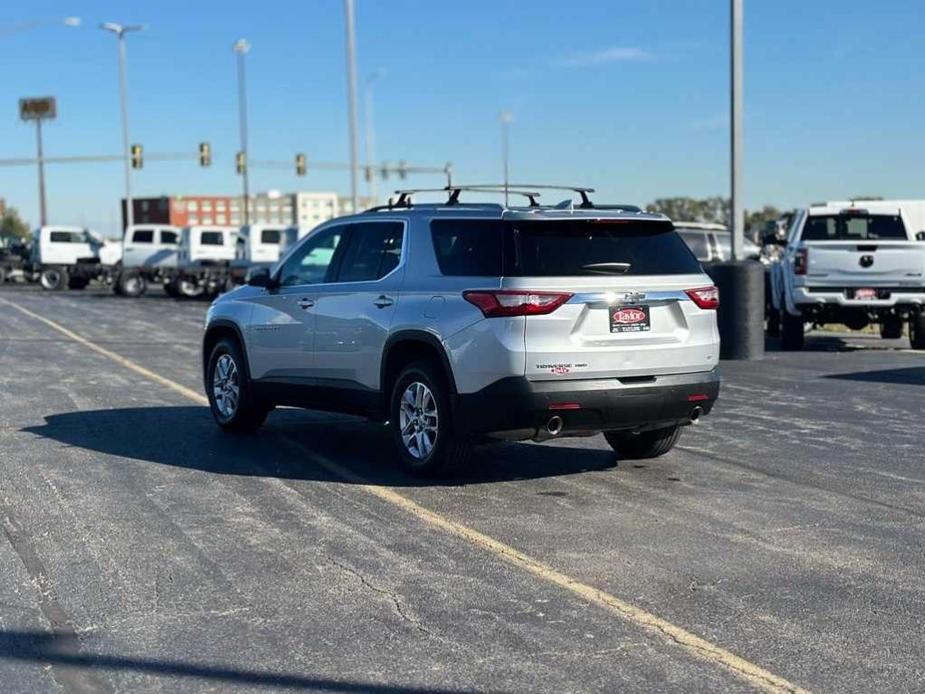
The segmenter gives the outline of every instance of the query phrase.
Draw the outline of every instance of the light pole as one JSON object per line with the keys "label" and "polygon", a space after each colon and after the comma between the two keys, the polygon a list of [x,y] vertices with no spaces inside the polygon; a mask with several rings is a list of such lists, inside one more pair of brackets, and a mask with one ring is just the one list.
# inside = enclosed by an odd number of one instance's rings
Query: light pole
{"label": "light pole", "polygon": [[368,178],[368,193],[374,205],[378,203],[378,187],[374,165],[374,154],[375,148],[373,114],[373,94],[372,87],[375,82],[386,74],[385,70],[380,68],[368,76],[365,81],[364,102],[365,128],[365,146],[366,170]]}
{"label": "light pole", "polygon": [[731,225],[732,256],[735,261],[742,261],[744,257],[744,223],[742,177],[743,134],[743,89],[744,85],[743,72],[743,0],[731,0],[731,128]]}
{"label": "light pole", "polygon": [[507,110],[500,113],[501,133],[501,142],[503,165],[503,171],[505,206],[508,207],[509,169],[509,127],[511,122],[513,122],[513,114]]}
{"label": "light pole", "polygon": [[246,39],[242,38],[234,42],[233,49],[237,57],[238,96],[239,104],[239,119],[241,150],[243,154],[244,164],[242,172],[243,190],[243,217],[244,225],[249,225],[249,194],[248,153],[247,106],[245,64],[245,55],[250,51],[250,45]]}
{"label": "light pole", "polygon": [[358,144],[356,103],[357,91],[354,1],[353,0],[344,0],[346,31],[346,46],[348,93],[348,118],[350,145],[351,192],[353,212],[357,214],[359,205],[357,176],[358,172]]}
{"label": "light pole", "polygon": [[120,97],[121,120],[123,144],[124,169],[126,196],[126,213],[125,218],[126,228],[134,223],[133,210],[133,203],[131,186],[130,144],[127,105],[126,49],[125,44],[125,34],[134,31],[141,31],[144,27],[140,25],[123,25],[116,23],[108,22],[100,25],[101,29],[114,33],[118,38],[119,60]]}

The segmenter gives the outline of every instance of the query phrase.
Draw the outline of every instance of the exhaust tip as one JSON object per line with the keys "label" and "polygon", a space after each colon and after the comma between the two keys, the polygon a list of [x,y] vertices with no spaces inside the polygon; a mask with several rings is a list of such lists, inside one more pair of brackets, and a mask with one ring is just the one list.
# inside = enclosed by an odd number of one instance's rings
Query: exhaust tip
{"label": "exhaust tip", "polygon": [[689,416],[691,423],[697,423],[703,414],[703,409],[699,406],[695,406],[691,411]]}
{"label": "exhaust tip", "polygon": [[564,424],[563,418],[557,415],[550,418],[547,423],[546,428],[548,433],[553,436],[557,436],[562,431]]}

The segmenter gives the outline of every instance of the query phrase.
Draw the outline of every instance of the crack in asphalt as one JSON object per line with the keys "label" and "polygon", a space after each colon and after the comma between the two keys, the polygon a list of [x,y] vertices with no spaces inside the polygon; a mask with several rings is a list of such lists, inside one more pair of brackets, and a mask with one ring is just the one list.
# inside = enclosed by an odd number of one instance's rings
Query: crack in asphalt
{"label": "crack in asphalt", "polygon": [[392,603],[396,613],[402,620],[408,623],[418,631],[428,636],[433,636],[432,632],[421,624],[419,620],[406,613],[401,602],[395,594],[389,590],[375,585],[368,578],[358,571],[329,556],[325,556],[328,562],[358,579],[364,587],[376,593],[386,596]]}

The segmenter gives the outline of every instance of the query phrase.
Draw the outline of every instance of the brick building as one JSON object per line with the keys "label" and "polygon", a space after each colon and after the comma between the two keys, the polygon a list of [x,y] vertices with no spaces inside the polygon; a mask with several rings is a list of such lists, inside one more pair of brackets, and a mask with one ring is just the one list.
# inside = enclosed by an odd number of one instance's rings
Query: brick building
{"label": "brick building", "polygon": [[[210,224],[234,226],[244,225],[243,197],[238,196],[177,195],[145,198],[132,198],[135,224],[155,223],[185,226]],[[287,194],[273,192],[254,195],[249,198],[249,218],[251,223],[290,224],[311,227],[348,212],[351,207],[348,200],[335,193],[305,191]],[[125,199],[122,200],[123,229],[125,225]],[[365,209],[367,201],[361,199],[361,204]]]}

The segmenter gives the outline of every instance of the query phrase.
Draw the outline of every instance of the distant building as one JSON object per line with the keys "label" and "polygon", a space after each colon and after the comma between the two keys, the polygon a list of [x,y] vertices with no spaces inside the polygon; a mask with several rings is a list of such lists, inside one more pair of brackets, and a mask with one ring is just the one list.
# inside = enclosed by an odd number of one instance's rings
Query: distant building
{"label": "distant building", "polygon": [[[212,224],[217,225],[240,226],[244,224],[243,198],[239,196],[176,195],[145,198],[133,198],[134,222],[169,224],[177,226],[205,225]],[[352,209],[349,198],[342,197],[334,192],[301,192],[283,194],[274,192],[262,193],[250,196],[248,213],[250,223],[290,224],[311,227],[343,214],[349,214]],[[123,229],[125,225],[125,203],[122,199]],[[363,209],[369,205],[369,200],[361,199]]]}

